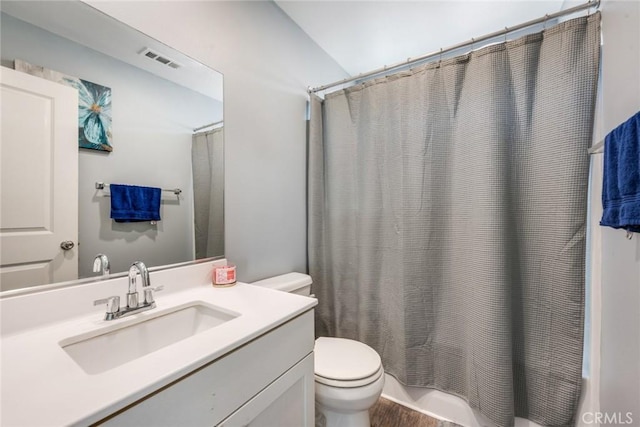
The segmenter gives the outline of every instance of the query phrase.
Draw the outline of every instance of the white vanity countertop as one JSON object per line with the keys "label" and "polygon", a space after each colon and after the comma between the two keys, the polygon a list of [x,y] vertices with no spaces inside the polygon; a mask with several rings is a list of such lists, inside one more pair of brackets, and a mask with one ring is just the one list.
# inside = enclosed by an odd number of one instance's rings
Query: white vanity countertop
{"label": "white vanity countertop", "polygon": [[[3,328],[1,343],[1,364],[0,425],[5,426],[43,426],[86,425],[96,422],[202,366],[219,358],[242,345],[314,307],[317,302],[313,299],[240,283],[230,288],[215,288],[206,282],[213,265],[200,264],[179,269],[182,273],[177,276],[175,271],[163,275],[159,272],[152,274],[152,285],[165,285],[165,291],[156,294],[157,308],[128,317],[107,322],[103,320],[105,307],[98,307],[90,312],[40,324],[32,322],[17,328]],[[150,316],[158,311],[194,301],[198,301],[239,313],[238,317],[220,325],[99,374],[88,375],[58,344],[68,338],[119,323]],[[39,310],[66,310],[65,305],[59,302],[60,297],[76,304],[80,303],[69,297],[72,288],[23,296],[21,301],[0,300],[7,310],[2,312],[3,323],[13,321],[6,316],[38,316]],[[112,295],[107,292],[121,286],[121,299],[126,291],[126,278],[114,284],[98,283],[83,286],[84,304],[91,305],[94,299]],[[172,281],[181,276],[182,283],[173,286]],[[38,307],[43,304],[55,304],[48,307]]]}

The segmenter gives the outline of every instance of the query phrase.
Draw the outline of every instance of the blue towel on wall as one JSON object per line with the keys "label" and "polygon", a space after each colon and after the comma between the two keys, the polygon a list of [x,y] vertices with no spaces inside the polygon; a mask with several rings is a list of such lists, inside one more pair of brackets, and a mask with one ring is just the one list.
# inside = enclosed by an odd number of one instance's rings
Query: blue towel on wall
{"label": "blue towel on wall", "polygon": [[111,218],[118,222],[129,222],[156,221],[160,221],[160,212],[161,188],[135,186],[116,184],[110,184],[111,200]]}
{"label": "blue towel on wall", "polygon": [[602,200],[604,210],[600,225],[625,229],[632,232],[640,232],[640,111],[608,134],[605,139],[604,172]]}

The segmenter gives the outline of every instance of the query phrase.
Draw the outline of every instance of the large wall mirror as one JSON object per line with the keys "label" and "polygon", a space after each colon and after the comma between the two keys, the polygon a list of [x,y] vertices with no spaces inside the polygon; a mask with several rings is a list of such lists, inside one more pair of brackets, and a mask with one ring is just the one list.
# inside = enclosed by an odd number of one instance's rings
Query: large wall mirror
{"label": "large wall mirror", "polygon": [[[111,150],[79,148],[79,141],[68,141],[78,149],[77,164],[56,165],[33,177],[33,186],[25,185],[31,180],[13,178],[3,172],[1,234],[3,254],[1,291],[7,291],[49,283],[100,276],[94,270],[94,259],[98,253],[108,255],[112,274],[127,271],[133,261],[142,260],[149,267],[170,265],[224,255],[223,188],[223,79],[220,73],[79,1],[1,1],[1,66],[52,81],[51,74],[69,76],[87,83],[87,96],[94,96],[87,109],[100,112],[98,127],[108,137]],[[77,168],[77,212],[54,213],[59,217],[77,215],[77,237],[69,239],[76,245],[48,263],[30,264],[8,256],[24,251],[22,246],[9,246],[9,237],[25,232],[48,234],[47,227],[20,225],[29,209],[19,206],[18,199],[30,193],[42,193],[49,198],[47,173],[66,168]],[[161,188],[160,221],[118,222],[111,219],[111,183]],[[59,277],[54,274],[58,265],[73,257],[78,262],[72,277]],[[34,144],[21,158],[35,156],[41,146]],[[43,217],[54,217],[45,201],[42,205]],[[10,158],[8,143],[2,142],[3,157]],[[78,124],[79,140],[89,125]],[[8,118],[7,107],[2,105],[3,125]],[[19,119],[28,121],[28,110]],[[3,130],[3,141],[10,139]],[[11,169],[3,163],[3,169]]]}

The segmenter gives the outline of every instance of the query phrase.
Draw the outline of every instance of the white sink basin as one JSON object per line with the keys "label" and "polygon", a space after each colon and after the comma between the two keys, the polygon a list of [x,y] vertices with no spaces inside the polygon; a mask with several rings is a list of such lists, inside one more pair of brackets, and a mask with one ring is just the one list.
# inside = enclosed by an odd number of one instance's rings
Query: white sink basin
{"label": "white sink basin", "polygon": [[152,310],[144,313],[144,317],[136,319],[137,315],[122,321],[91,332],[66,339],[59,343],[66,353],[88,374],[99,374],[180,341],[222,324],[239,316],[237,313],[199,302],[193,302],[162,311],[155,312]]}

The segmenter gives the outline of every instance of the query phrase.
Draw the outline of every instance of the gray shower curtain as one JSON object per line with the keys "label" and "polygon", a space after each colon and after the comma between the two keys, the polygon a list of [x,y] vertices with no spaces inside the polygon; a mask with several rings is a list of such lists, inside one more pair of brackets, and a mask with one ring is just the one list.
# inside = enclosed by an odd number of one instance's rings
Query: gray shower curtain
{"label": "gray shower curtain", "polygon": [[194,197],[194,211],[195,255],[197,259],[224,255],[224,208],[223,204],[224,174],[224,136],[223,127],[195,134],[192,139],[192,166]]}
{"label": "gray shower curtain", "polygon": [[588,163],[587,149],[591,141],[599,60],[600,14],[570,20],[540,33],[488,47],[469,54],[382,78],[311,100],[309,140],[308,237],[309,268],[318,302],[316,322],[318,335],[345,337],[361,340],[379,351],[386,371],[405,385],[434,388],[460,396],[500,427],[513,425],[515,415],[549,426],[574,425],[580,391],[583,332],[585,233]]}

